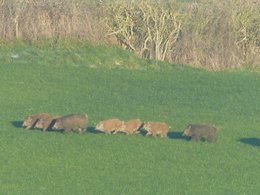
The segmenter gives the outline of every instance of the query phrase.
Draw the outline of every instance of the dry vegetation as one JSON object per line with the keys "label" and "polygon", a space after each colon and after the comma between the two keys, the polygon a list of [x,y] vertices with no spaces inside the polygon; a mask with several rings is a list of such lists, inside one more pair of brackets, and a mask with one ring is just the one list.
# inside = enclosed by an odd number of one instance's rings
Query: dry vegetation
{"label": "dry vegetation", "polygon": [[214,70],[237,68],[245,68],[255,69],[260,67],[260,0],[201,0],[196,3],[186,2],[188,3],[172,0],[163,0],[159,1],[151,0],[138,1],[132,0],[99,1],[63,0],[0,0],[0,40],[6,40],[19,39],[27,41],[40,41],[48,39],[57,42],[60,40],[69,39],[84,41],[101,42],[109,42],[120,46],[146,58],[167,61],[172,63],[191,64],[198,67],[204,67]]}
{"label": "dry vegetation", "polygon": [[2,0],[0,7],[0,35],[1,39],[11,39],[16,38],[24,40],[30,40],[34,41],[47,39],[51,38],[57,41],[62,38],[97,41],[102,35],[100,27],[98,24],[98,8],[95,4],[87,2],[87,3],[77,0]]}

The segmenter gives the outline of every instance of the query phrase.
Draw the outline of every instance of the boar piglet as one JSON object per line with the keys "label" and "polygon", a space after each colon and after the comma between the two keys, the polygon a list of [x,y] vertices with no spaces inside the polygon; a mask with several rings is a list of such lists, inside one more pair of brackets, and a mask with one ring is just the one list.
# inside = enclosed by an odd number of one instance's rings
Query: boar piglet
{"label": "boar piglet", "polygon": [[45,131],[52,128],[52,127],[55,123],[58,118],[61,118],[59,117],[49,117],[47,118],[42,118],[37,121],[35,127],[43,130],[44,131]]}
{"label": "boar piglet", "polygon": [[217,138],[216,135],[216,131],[217,129],[211,125],[205,124],[190,124],[184,129],[183,136],[191,137],[191,140],[197,140],[195,141],[201,140],[205,140],[213,142],[215,142]]}
{"label": "boar piglet", "polygon": [[87,115],[77,114],[69,114],[71,115],[66,115],[56,119],[55,120],[53,127],[53,129],[63,130],[67,133],[71,132],[73,129],[77,129],[78,131],[78,133],[83,133],[84,131],[87,127],[88,121],[88,117]]}
{"label": "boar piglet", "polygon": [[53,117],[50,114],[46,113],[40,113],[38,114],[30,115],[24,119],[23,125],[22,126],[27,129],[34,128],[38,121],[42,119],[43,120],[48,120],[48,119]]}
{"label": "boar piglet", "polygon": [[110,119],[101,121],[96,125],[95,129],[99,131],[101,131],[105,133],[111,134],[112,132],[116,132],[120,131],[120,127],[121,128],[123,123],[120,119],[116,118],[112,119]]}
{"label": "boar piglet", "polygon": [[167,134],[169,130],[169,125],[163,122],[145,122],[143,127],[147,132],[146,136],[151,135],[156,136],[158,134],[162,137],[167,137]]}
{"label": "boar piglet", "polygon": [[133,119],[135,120],[130,120],[126,122],[124,122],[121,128],[121,131],[125,132],[127,134],[135,134],[140,132],[139,130],[141,129],[144,123],[139,119]]}

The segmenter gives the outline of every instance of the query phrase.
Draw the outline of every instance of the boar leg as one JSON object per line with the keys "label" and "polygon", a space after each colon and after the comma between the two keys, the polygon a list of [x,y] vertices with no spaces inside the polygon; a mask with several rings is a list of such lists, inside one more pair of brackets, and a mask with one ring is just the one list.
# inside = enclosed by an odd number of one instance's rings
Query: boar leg
{"label": "boar leg", "polygon": [[164,137],[167,137],[167,132],[165,132],[161,134],[163,138]]}
{"label": "boar leg", "polygon": [[137,130],[138,131],[136,131],[132,134],[139,134],[141,132]]}
{"label": "boar leg", "polygon": [[191,139],[193,141],[199,141],[200,139],[200,137],[198,136],[192,136]]}
{"label": "boar leg", "polygon": [[81,134],[83,133],[84,129],[82,128],[78,128],[78,133]]}
{"label": "boar leg", "polygon": [[63,129],[65,130],[65,133],[70,133],[72,131],[70,130],[72,129],[68,128]]}
{"label": "boar leg", "polygon": [[208,135],[208,140],[212,142],[215,142],[216,140],[216,136],[210,135],[209,137]]}
{"label": "boar leg", "polygon": [[129,132],[124,130],[125,131],[121,131],[127,135],[131,134]]}
{"label": "boar leg", "polygon": [[131,132],[125,130],[121,131],[127,135],[131,134]]}

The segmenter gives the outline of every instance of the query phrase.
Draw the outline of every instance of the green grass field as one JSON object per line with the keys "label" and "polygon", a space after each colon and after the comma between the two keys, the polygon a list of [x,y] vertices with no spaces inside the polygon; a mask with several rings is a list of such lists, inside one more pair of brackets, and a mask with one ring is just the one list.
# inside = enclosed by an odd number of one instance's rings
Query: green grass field
{"label": "green grass field", "polygon": [[[159,194],[260,194],[260,78],[259,73],[241,71],[229,72],[210,72],[178,65],[170,65],[160,62],[146,61],[117,48],[99,45],[95,46],[65,47],[53,48],[49,46],[38,47],[34,46],[16,44],[12,46],[2,46],[0,50],[0,150],[0,194]],[[128,136],[123,134],[109,135],[87,131],[83,136],[73,132],[68,135],[58,132],[43,132],[39,130],[28,130],[21,128],[22,121],[27,115],[46,111],[56,116],[71,113],[87,113],[89,117],[89,128],[101,120],[116,117],[125,120],[139,118],[145,121],[154,120],[167,122],[171,127],[168,138],[156,138],[140,135]],[[218,139],[217,143],[201,142],[191,142],[181,137],[182,131],[190,123],[213,123],[218,129]]]}

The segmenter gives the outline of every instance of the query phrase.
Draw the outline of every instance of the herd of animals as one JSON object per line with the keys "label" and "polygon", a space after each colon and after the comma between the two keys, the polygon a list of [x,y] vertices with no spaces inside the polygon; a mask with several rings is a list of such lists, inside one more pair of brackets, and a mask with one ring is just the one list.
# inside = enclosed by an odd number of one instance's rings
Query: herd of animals
{"label": "herd of animals", "polygon": [[[42,129],[43,131],[52,130],[63,131],[67,133],[71,132],[73,129],[78,130],[78,133],[81,134],[87,129],[88,123],[88,116],[83,114],[71,114],[57,117],[53,117],[53,116],[47,113],[40,113],[38,114],[30,115],[25,118],[23,122],[23,127],[28,129],[35,128]],[[106,120],[101,121],[95,126],[95,130],[110,134],[112,133],[115,134],[119,132],[127,133],[127,135],[132,134],[138,134],[142,130],[146,131],[146,136],[152,135],[155,136],[159,135],[166,138],[169,130],[169,125],[163,122],[144,122],[139,119],[137,119],[126,121],[122,121],[116,118]],[[197,141],[202,140],[206,140],[212,142],[216,142],[216,128],[209,124],[189,124],[184,130],[182,135],[190,138]]]}

